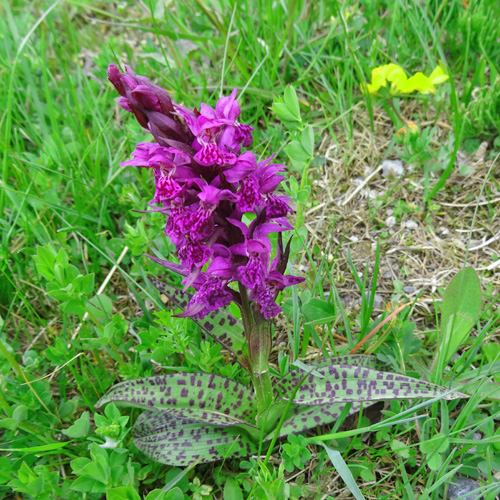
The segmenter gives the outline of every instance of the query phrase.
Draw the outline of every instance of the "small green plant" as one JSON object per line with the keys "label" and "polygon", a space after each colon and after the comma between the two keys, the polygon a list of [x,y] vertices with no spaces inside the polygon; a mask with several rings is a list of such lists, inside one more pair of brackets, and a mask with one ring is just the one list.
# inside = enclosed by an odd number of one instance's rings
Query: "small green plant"
{"label": "small green plant", "polygon": [[500,135],[500,78],[498,75],[495,81],[474,93],[474,96],[467,105],[461,104],[461,112],[464,117],[462,136],[463,139],[478,137],[487,138]]}
{"label": "small green plant", "polygon": [[291,175],[288,180],[288,194],[297,202],[296,223],[297,230],[301,231],[301,235],[304,239],[307,233],[303,231],[303,212],[309,198],[311,191],[311,187],[309,183],[309,168],[314,158],[314,133],[313,128],[309,125],[304,124],[301,115],[299,101],[294,87],[288,86],[285,90],[283,97],[276,97],[271,108],[271,109],[282,122],[289,134],[290,140],[286,148],[287,153],[290,159],[292,171],[298,172],[300,183]]}
{"label": "small green plant", "polygon": [[286,437],[288,442],[282,445],[283,451],[282,458],[284,459],[285,469],[288,472],[292,472],[296,468],[302,469],[304,465],[311,457],[311,452],[307,449],[308,441],[301,435],[294,435],[292,434]]}
{"label": "small green plant", "polygon": [[94,288],[94,274],[83,275],[75,266],[69,263],[68,255],[64,249],[57,250],[50,244],[47,245],[38,247],[37,254],[34,258],[37,270],[48,282],[48,290],[47,295],[60,302],[59,306],[63,312],[80,316],[85,314],[89,295],[93,294]]}

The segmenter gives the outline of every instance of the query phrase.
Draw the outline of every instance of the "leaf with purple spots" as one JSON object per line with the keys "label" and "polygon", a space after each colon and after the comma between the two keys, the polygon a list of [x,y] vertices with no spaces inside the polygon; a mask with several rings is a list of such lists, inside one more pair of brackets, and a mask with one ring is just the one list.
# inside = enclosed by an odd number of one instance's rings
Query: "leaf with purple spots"
{"label": "leaf with purple spots", "polygon": [[161,413],[146,411],[141,414],[133,428],[134,442],[137,448],[152,460],[169,465],[183,467],[198,461],[206,463],[227,458],[235,458],[244,457],[258,453],[257,447],[242,430],[236,427],[219,427],[193,422]]}
{"label": "leaf with purple spots", "polygon": [[[202,319],[191,318],[194,322],[198,324],[202,330],[231,353],[236,361],[248,370],[249,366],[248,358],[245,354],[246,350],[246,344],[243,333],[243,324],[223,309],[218,309],[217,311],[213,311]],[[152,276],[147,277],[160,293],[165,295],[178,307],[184,310],[187,306],[192,297],[192,294],[180,290]]]}
{"label": "leaf with purple spots", "polygon": [[[339,403],[372,401],[390,399],[429,398],[442,397],[449,400],[467,397],[463,394],[456,392],[444,396],[449,390],[443,387],[420,380],[397,374],[378,371],[365,367],[338,364],[340,365],[321,366],[316,369],[324,378],[317,377],[312,374],[307,376],[298,389],[293,400],[294,404],[309,406]],[[278,382],[278,389],[282,398],[288,400],[289,396],[304,378],[304,370],[293,370]]]}
{"label": "leaf with purple spots", "polygon": [[253,392],[246,386],[224,377],[213,374],[197,373],[175,373],[166,375],[144,378],[122,382],[112,387],[105,396],[98,401],[97,407],[112,402],[128,406],[150,409],[170,415],[176,418],[222,426],[245,425],[255,429],[256,404]]}
{"label": "leaf with purple spots", "polygon": [[384,371],[386,365],[374,356],[369,355],[355,354],[353,355],[347,354],[309,362],[308,361],[307,366],[312,367],[322,367],[332,365],[348,365],[364,367]]}
{"label": "leaf with purple spots", "polygon": [[[290,411],[280,430],[279,435],[280,439],[290,434],[300,433],[320,426],[330,424],[338,420],[346,404],[337,403],[339,404],[315,406],[296,406]],[[353,403],[346,416],[352,415],[359,412],[360,408],[360,403]],[[270,440],[274,437],[274,430],[264,438],[264,442]],[[367,402],[363,404],[364,409],[376,402]]]}

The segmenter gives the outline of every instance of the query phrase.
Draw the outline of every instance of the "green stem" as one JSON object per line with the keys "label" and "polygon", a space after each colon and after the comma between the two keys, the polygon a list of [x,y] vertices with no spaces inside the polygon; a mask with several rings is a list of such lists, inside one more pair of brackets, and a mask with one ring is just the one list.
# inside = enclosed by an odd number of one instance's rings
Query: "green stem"
{"label": "green stem", "polygon": [[[311,163],[314,157],[311,157],[304,168],[301,175],[301,180],[299,188],[299,192],[308,185],[308,170]],[[304,224],[303,218],[303,214],[305,203],[299,202],[297,203],[296,220],[296,231]]]}
{"label": "green stem", "polygon": [[271,348],[271,323],[258,318],[257,322],[251,307],[247,289],[240,283],[241,307],[242,317],[248,349],[252,379],[257,400],[258,416],[265,415],[273,400],[273,396],[270,372],[269,371],[269,356]]}

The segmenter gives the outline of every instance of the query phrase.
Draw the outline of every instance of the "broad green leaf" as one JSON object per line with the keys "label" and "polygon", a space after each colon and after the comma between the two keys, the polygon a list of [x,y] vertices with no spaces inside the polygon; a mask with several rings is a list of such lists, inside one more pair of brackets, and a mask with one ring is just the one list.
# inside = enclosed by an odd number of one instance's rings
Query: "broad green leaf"
{"label": "broad green leaf", "polygon": [[302,306],[302,311],[308,320],[313,322],[316,324],[322,324],[322,322],[327,322],[332,320],[331,317],[335,318],[335,305],[324,300],[317,298],[312,298],[311,300]]}
{"label": "broad green leaf", "polygon": [[310,156],[299,141],[291,141],[286,148],[286,151],[292,163],[292,168],[297,171],[302,171],[306,164],[309,160]]}
{"label": "broad green leaf", "polygon": [[133,430],[136,447],[151,459],[158,462],[179,467],[187,466],[195,462],[205,463],[225,458],[244,457],[258,452],[257,447],[246,435],[242,430],[235,427],[220,427],[193,422],[161,413],[147,411],[141,414]]}
{"label": "broad green leaf", "polygon": [[232,477],[228,477],[224,485],[223,496],[224,500],[243,500],[243,494],[241,489],[236,480]]}
{"label": "broad green leaf", "polygon": [[284,102],[287,107],[295,118],[296,120],[300,121],[300,109],[298,100],[296,92],[294,86],[288,85],[285,90],[284,95]]}
{"label": "broad green leaf", "polygon": [[428,440],[420,443],[420,448],[421,452],[427,454],[435,452],[438,453],[444,453],[448,448],[450,444],[447,436],[443,434],[439,433]]}
{"label": "broad green leaf", "polygon": [[292,110],[291,111],[285,103],[278,102],[274,102],[272,106],[272,111],[286,124],[295,122],[298,124],[300,120],[297,117]]}
{"label": "broad green leaf", "polygon": [[[213,338],[217,342],[230,352],[238,363],[248,370],[249,368],[248,358],[244,353],[246,350],[246,343],[243,334],[243,325],[233,316],[228,313],[223,309],[220,309],[211,313],[202,319],[191,318],[194,322],[198,324],[202,330]],[[172,286],[152,276],[147,277],[160,293],[166,295],[178,308],[185,309],[192,296],[190,293],[183,292]]]}
{"label": "broad green leaf", "polygon": [[112,306],[113,304],[111,300],[108,296],[103,294],[100,294],[93,297],[88,301],[86,306],[88,312],[98,319],[106,319],[112,316]]}
{"label": "broad green leaf", "polygon": [[302,132],[301,137],[301,144],[303,148],[311,158],[314,154],[314,133],[312,128],[309,124]]}
{"label": "broad green leaf", "polygon": [[[311,374],[307,376],[298,389],[293,400],[294,404],[309,406],[340,403],[372,401],[388,399],[430,398],[441,396],[449,392],[446,388],[420,380],[397,374],[379,371],[364,367],[345,365],[338,365],[320,366],[315,369],[325,378],[316,377]],[[300,370],[293,370],[278,382],[278,389],[282,398],[288,400],[294,390],[304,377],[304,372]],[[466,396],[460,393],[456,392],[445,396],[444,399],[455,399]]]}
{"label": "broad green leaf", "polygon": [[81,438],[87,436],[90,430],[90,415],[88,411],[82,413],[82,415],[76,420],[74,424],[67,429],[63,429],[61,432],[71,438]]}
{"label": "broad green leaf", "polygon": [[134,487],[130,484],[126,485],[128,486],[124,486],[113,488],[111,488],[106,491],[106,500],[141,500],[141,496],[137,492]]}
{"label": "broad green leaf", "polygon": [[446,365],[452,357],[458,350],[467,337],[479,316],[481,308],[481,291],[479,278],[474,270],[470,267],[462,270],[455,276],[446,289],[443,300],[441,320],[440,353],[442,366]]}
{"label": "broad green leaf", "polygon": [[[164,500],[185,500],[185,496],[181,490],[181,489],[176,487],[166,493]],[[160,496],[159,500],[163,500]],[[149,498],[145,499],[148,500],[148,499]]]}
{"label": "broad green leaf", "polygon": [[144,378],[122,382],[112,387],[105,396],[98,401],[97,407],[112,402],[129,406],[150,409],[183,419],[223,426],[246,425],[254,427],[256,410],[255,398],[253,392],[246,386],[224,377],[213,374],[197,373],[175,373],[166,375]]}
{"label": "broad green leaf", "polygon": [[296,199],[297,203],[306,203],[309,198],[311,190],[311,186],[305,186],[297,192]]}

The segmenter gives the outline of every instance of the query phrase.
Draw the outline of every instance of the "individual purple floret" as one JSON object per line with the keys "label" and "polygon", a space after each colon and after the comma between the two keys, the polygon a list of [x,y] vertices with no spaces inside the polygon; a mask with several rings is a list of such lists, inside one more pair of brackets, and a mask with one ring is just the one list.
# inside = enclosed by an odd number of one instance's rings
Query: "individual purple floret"
{"label": "individual purple floret", "polygon": [[[109,65],[108,76],[120,95],[117,103],[128,112],[133,113],[140,125],[150,132],[154,141],[138,143],[131,159],[121,164],[154,169],[155,193],[150,203],[159,206],[153,210],[163,212],[168,216],[165,231],[176,247],[182,266],[155,258],[162,265],[185,276],[183,282],[185,288],[194,287],[196,292],[182,316],[203,317],[207,314],[234,301],[241,305],[242,300],[252,300],[254,313],[268,321],[282,310],[275,302],[278,293],[286,287],[302,282],[303,278],[283,274],[288,260],[289,246],[282,248],[281,233],[294,228],[286,220],[287,214],[293,212],[288,197],[274,193],[283,179],[278,173],[287,167],[273,162],[273,157],[258,162],[253,152],[241,149],[251,147],[253,128],[237,121],[241,113],[234,89],[229,96],[218,99],[215,109],[202,103],[199,110],[191,110],[173,102],[166,91],[126,67],[126,73],[121,73],[115,65]],[[276,257],[272,260],[271,233],[278,233],[278,245]],[[237,283],[240,287],[238,292],[230,283]],[[245,220],[253,220],[248,226],[242,219],[246,213]]]}

